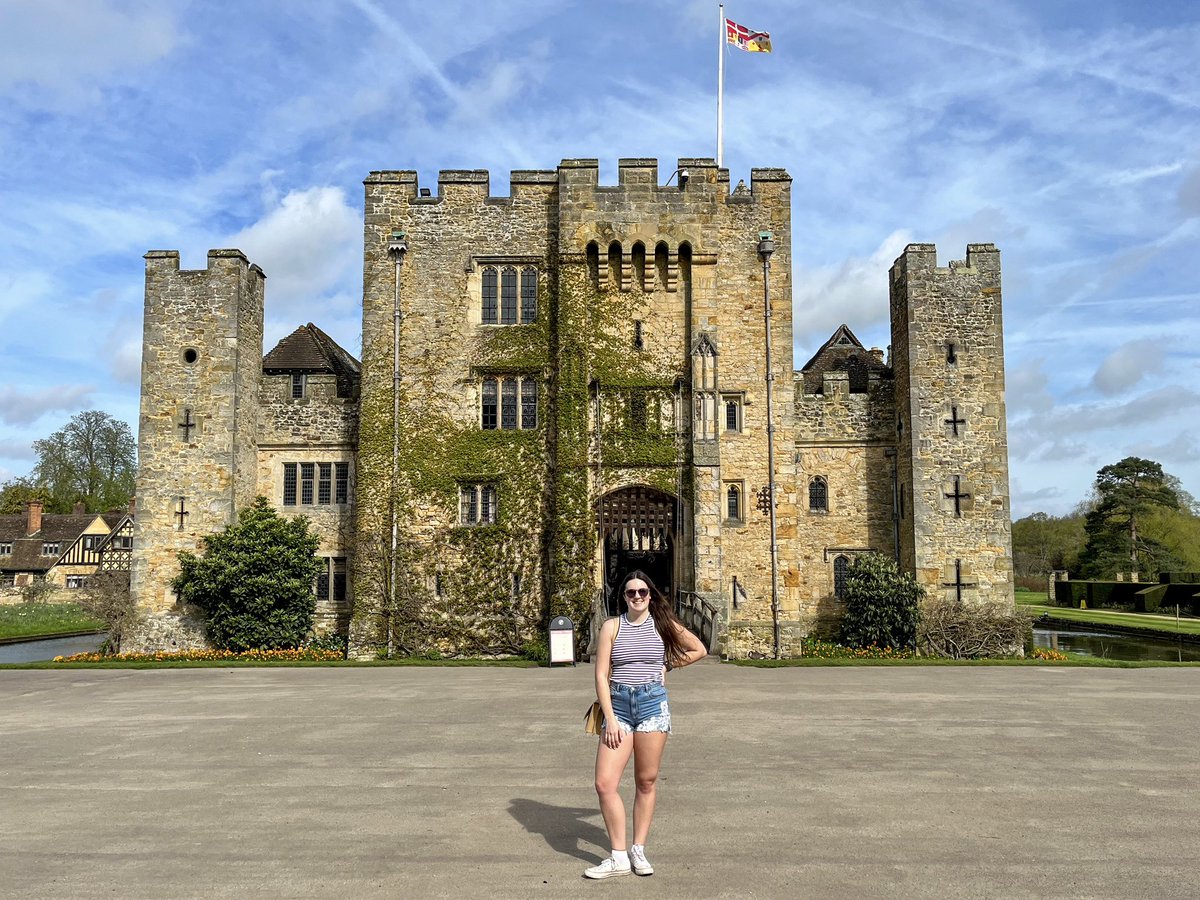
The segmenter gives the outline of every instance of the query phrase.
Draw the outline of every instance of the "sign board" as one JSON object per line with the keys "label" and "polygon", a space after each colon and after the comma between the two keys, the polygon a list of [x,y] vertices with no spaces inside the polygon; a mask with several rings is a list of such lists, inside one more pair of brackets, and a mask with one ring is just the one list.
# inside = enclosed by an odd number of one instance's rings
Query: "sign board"
{"label": "sign board", "polygon": [[557,616],[551,622],[549,628],[549,652],[551,665],[558,663],[566,663],[575,664],[574,630],[572,621],[568,618],[563,616]]}

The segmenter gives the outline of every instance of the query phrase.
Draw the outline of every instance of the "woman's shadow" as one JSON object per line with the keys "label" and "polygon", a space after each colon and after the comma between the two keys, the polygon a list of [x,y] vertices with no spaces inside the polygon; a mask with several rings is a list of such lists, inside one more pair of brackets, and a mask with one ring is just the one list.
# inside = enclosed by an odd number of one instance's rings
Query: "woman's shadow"
{"label": "woman's shadow", "polygon": [[[529,833],[540,834],[551,848],[559,853],[572,856],[584,861],[593,862],[600,860],[605,855],[608,844],[607,832],[603,828],[584,820],[599,815],[595,807],[585,808],[558,807],[532,800],[519,798],[510,800],[508,812]],[[595,845],[596,850],[589,850],[580,845],[589,843]]]}

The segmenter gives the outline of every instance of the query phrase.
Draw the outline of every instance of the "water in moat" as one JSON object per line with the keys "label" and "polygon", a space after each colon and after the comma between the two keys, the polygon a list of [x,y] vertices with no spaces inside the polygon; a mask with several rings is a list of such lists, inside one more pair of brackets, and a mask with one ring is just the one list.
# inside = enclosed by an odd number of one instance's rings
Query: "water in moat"
{"label": "water in moat", "polygon": [[1179,662],[1200,661],[1200,644],[1183,642],[1169,638],[1165,639],[1107,632],[1100,629],[1070,630],[1034,624],[1034,645],[1040,647],[1091,657],[1131,661],[1150,661],[1154,660]]}
{"label": "water in moat", "polygon": [[0,646],[0,663],[22,663],[52,660],[58,655],[67,656],[77,653],[93,652],[99,649],[105,638],[106,634],[88,634],[70,637],[18,642]]}

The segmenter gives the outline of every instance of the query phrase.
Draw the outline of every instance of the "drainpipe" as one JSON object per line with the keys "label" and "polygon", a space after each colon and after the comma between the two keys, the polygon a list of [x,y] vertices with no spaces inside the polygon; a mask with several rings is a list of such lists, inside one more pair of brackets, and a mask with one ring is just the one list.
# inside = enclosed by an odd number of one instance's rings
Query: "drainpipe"
{"label": "drainpipe", "polygon": [[774,455],[773,376],[771,317],[771,308],[769,290],[770,258],[775,248],[771,231],[759,231],[758,251],[763,263],[765,343],[766,363],[766,401],[768,452],[768,477],[771,564],[771,607],[773,627],[773,650],[775,659],[781,659],[781,641],[778,581],[778,559],[775,464]]}
{"label": "drainpipe", "polygon": [[395,275],[393,317],[393,404],[392,427],[393,437],[390,491],[390,518],[391,532],[388,593],[388,606],[384,616],[386,632],[388,659],[393,655],[394,647],[392,616],[396,609],[397,593],[398,513],[397,502],[398,491],[399,451],[400,373],[400,337],[402,317],[401,304],[401,270],[408,247],[405,231],[394,231],[388,245],[388,252],[395,262]]}

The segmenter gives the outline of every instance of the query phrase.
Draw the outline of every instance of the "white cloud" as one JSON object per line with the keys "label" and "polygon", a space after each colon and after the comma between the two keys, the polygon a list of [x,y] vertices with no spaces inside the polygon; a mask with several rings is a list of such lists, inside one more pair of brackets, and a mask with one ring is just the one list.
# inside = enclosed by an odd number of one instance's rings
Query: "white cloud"
{"label": "white cloud", "polygon": [[277,205],[256,222],[228,239],[229,245],[243,250],[251,261],[262,268],[267,277],[267,306],[273,316],[315,310],[353,276],[360,263],[362,226],[360,213],[348,205],[342,188],[314,187],[306,190],[288,192]]}
{"label": "white cloud", "polygon": [[823,343],[838,326],[845,323],[858,332],[888,319],[888,287],[887,274],[891,265],[913,238],[907,231],[895,231],[887,237],[869,257],[851,257],[835,265],[810,267],[795,263],[793,274],[794,339],[798,344],[816,347]]}
{"label": "white cloud", "polygon": [[1107,396],[1117,394],[1133,387],[1146,376],[1161,371],[1164,364],[1165,347],[1162,341],[1149,339],[1129,341],[1109,354],[1098,367],[1092,379],[1093,386]]}
{"label": "white cloud", "polygon": [[59,95],[86,95],[94,92],[97,81],[117,72],[141,66],[166,56],[177,42],[172,16],[163,10],[150,8],[147,4],[101,0],[8,0],[0,5],[0,92],[33,85]]}
{"label": "white cloud", "polygon": [[61,385],[47,388],[23,391],[6,386],[0,386],[0,420],[9,425],[23,425],[33,423],[47,413],[58,411],[75,411],[81,406],[85,406],[95,389],[91,386],[79,385]]}

